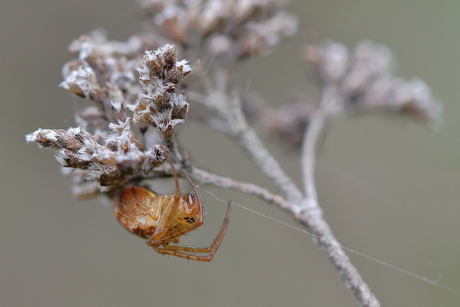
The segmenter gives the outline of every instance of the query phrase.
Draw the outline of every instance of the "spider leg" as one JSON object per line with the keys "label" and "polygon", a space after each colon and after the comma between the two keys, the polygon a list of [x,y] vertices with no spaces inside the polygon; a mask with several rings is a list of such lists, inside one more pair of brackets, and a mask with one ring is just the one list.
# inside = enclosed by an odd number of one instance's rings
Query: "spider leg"
{"label": "spider leg", "polygon": [[118,216],[119,215],[126,219],[127,220],[128,220],[132,223],[138,225],[136,226],[141,227],[144,225],[140,223],[135,219],[134,219],[131,217],[122,212],[118,212]]}
{"label": "spider leg", "polygon": [[[190,231],[194,229],[203,224],[203,215],[200,213],[199,218],[195,223],[189,225],[187,228],[173,233],[172,230],[167,228],[171,223],[174,218],[174,213],[178,209],[179,205],[180,193],[179,186],[176,173],[173,165],[170,159],[169,161],[171,164],[172,170],[176,184],[176,193],[174,196],[174,201],[176,201],[176,196],[178,196],[177,202],[178,202],[176,206],[172,205],[168,203],[164,213],[158,224],[157,231],[147,240],[146,244],[151,245],[161,245],[161,243],[169,242],[170,240]],[[182,203],[186,212],[196,211],[203,212],[202,203],[199,193],[187,173],[183,171],[190,184],[191,184],[194,190],[197,200],[191,205],[186,202]],[[196,205],[200,208],[195,209]],[[164,218],[169,216],[169,219]],[[169,232],[169,235],[165,235]]]}
{"label": "spider leg", "polygon": [[171,223],[174,218],[174,214],[177,210],[179,206],[180,196],[180,189],[176,171],[170,158],[168,154],[167,158],[170,164],[174,179],[175,183],[176,191],[174,195],[173,200],[168,202],[165,209],[158,222],[158,224],[152,236],[148,239],[147,244],[153,241],[157,241],[162,239],[167,232],[169,231],[168,227]]}
{"label": "spider leg", "polygon": [[[156,242],[154,241],[151,245],[155,251],[161,254],[166,254],[179,257],[197,261],[211,261],[211,260],[219,247],[225,235],[229,223],[232,206],[232,204],[230,201],[227,206],[227,210],[224,219],[223,223],[220,230],[212,244],[208,247],[204,248],[200,248],[179,246],[171,246],[166,243],[162,243],[163,239]],[[205,256],[192,255],[184,252],[203,253],[210,253]],[[158,246],[163,245],[163,248]]]}
{"label": "spider leg", "polygon": [[[189,232],[203,224],[203,223],[204,222],[200,221],[193,224],[182,230],[174,232],[171,231],[172,229],[165,228],[163,232],[159,233],[159,238],[155,239],[153,235],[147,240],[146,244],[153,247],[154,245],[157,246],[166,244],[170,241],[173,241],[173,243],[178,243],[179,241],[177,237]],[[169,232],[169,235],[165,235]]]}
{"label": "spider leg", "polygon": [[[136,201],[135,205],[140,207],[145,213],[145,215],[147,215],[152,219],[157,221],[160,214],[161,207],[159,204],[153,205],[149,204],[147,207],[145,203],[153,202],[155,201],[159,202],[158,201],[156,197],[152,197],[145,199],[145,195],[144,194],[144,199],[139,199],[140,195],[137,194],[141,192],[155,195],[151,192],[141,188],[131,187],[132,194],[134,197]],[[156,209],[154,210],[150,209],[152,208]]]}

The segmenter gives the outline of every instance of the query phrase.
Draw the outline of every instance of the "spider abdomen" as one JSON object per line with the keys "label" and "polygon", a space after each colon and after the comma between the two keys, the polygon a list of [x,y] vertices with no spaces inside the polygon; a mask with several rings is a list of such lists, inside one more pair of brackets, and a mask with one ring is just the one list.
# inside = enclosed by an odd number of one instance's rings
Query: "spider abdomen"
{"label": "spider abdomen", "polygon": [[123,189],[114,202],[114,213],[119,222],[129,231],[143,238],[149,238],[154,232],[158,224],[159,218],[164,210],[165,206],[172,197],[169,195],[157,195],[150,191],[140,187],[130,186]]}

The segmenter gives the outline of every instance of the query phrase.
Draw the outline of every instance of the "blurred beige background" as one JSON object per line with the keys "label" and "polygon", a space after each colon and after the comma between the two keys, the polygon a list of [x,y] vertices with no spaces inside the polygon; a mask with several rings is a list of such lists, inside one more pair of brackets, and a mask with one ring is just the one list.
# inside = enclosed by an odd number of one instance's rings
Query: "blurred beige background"
{"label": "blurred beige background", "polygon": [[[137,238],[124,230],[114,218],[110,206],[97,200],[80,203],[72,198],[51,151],[40,150],[33,144],[26,145],[24,135],[38,128],[66,128],[74,125],[73,114],[79,100],[56,86],[61,82],[60,68],[71,57],[66,49],[71,40],[97,27],[107,28],[110,38],[123,40],[140,29],[140,14],[133,0],[79,0],[10,1],[0,0],[0,127],[2,143],[0,147],[0,306],[356,306],[355,300],[307,235],[238,208],[234,209],[227,236],[212,263],[197,263],[158,255]],[[318,177],[319,196],[327,220],[343,245],[428,278],[460,291],[460,150],[460,17],[460,1],[363,1],[316,1],[292,1],[290,11],[299,14],[302,29],[314,30],[318,37],[334,39],[351,47],[364,38],[386,44],[395,52],[400,64],[398,74],[404,77],[421,76],[445,105],[445,124],[440,131],[431,131],[414,123],[389,116],[372,115],[340,120],[332,124],[319,154]],[[384,306],[460,306],[460,296],[423,282],[354,254],[349,255]],[[283,43],[275,54],[255,64],[248,80],[248,90],[260,92],[273,105],[279,104],[293,91],[317,92],[304,78],[304,68],[297,55],[305,37],[301,33],[297,38]],[[273,189],[256,168],[250,165],[235,143],[195,123],[189,123],[180,135],[198,166]],[[230,199],[283,221],[295,225],[288,216],[256,199],[233,192],[200,185],[207,213],[205,225],[182,240],[185,245],[205,245],[212,241],[223,218],[225,206],[205,192],[210,191],[222,199]],[[299,183],[298,153],[274,143],[270,148],[281,161],[283,168]],[[284,77],[288,73],[299,76],[291,81]]]}

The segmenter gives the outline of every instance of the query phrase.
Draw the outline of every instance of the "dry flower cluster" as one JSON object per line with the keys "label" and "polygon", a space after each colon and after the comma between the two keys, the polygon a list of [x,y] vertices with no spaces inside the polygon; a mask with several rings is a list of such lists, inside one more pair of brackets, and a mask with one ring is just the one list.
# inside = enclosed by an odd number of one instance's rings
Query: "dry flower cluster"
{"label": "dry flower cluster", "polygon": [[[125,56],[119,56],[119,61],[127,66],[117,65],[113,57],[117,52],[110,48],[104,48],[103,44],[96,44],[92,37],[79,39],[80,58],[69,63],[65,67],[66,78],[60,85],[74,94],[95,101],[97,107],[91,106],[76,114],[76,121],[81,125],[76,128],[70,128],[66,131],[61,129],[39,129],[26,137],[28,141],[36,142],[39,146],[58,150],[56,157],[63,167],[84,170],[84,172],[65,172],[72,180],[74,192],[78,198],[88,198],[102,192],[111,192],[135,178],[139,173],[146,174],[164,163],[168,150],[165,145],[170,145],[175,126],[183,122],[189,108],[183,92],[176,93],[177,85],[192,71],[185,61],[177,61],[175,46],[168,44],[154,51],[146,49],[138,73],[138,79],[134,78],[137,59],[128,60]],[[156,127],[159,136],[163,142],[158,141],[147,147],[144,139],[140,141],[131,128],[130,122],[131,118],[126,115],[129,110],[133,113],[132,117],[141,132],[145,132],[148,126]],[[132,98],[137,87],[137,97],[131,104],[127,98]],[[94,135],[87,131],[88,127],[94,129]]]}
{"label": "dry flower cluster", "polygon": [[[95,102],[75,114],[76,128],[62,129],[40,129],[26,136],[27,141],[36,143],[40,146],[56,150],[56,158],[62,166],[76,197],[87,198],[104,193],[111,197],[121,186],[165,171],[163,165],[168,154],[176,162],[188,167],[191,176],[206,183],[250,193],[282,208],[294,216],[320,238],[315,240],[362,306],[379,306],[378,301],[350,262],[324,220],[317,200],[314,182],[315,149],[326,120],[341,115],[372,110],[380,110],[409,115],[420,122],[433,126],[440,123],[442,109],[438,101],[432,97],[429,88],[419,79],[407,81],[394,76],[395,66],[391,52],[387,47],[363,41],[351,52],[343,45],[329,41],[307,46],[303,50],[304,57],[313,69],[323,94],[318,106],[298,96],[277,109],[270,108],[260,99],[242,98],[236,80],[240,77],[238,68],[248,57],[255,58],[268,54],[285,37],[294,35],[297,30],[296,18],[284,10],[285,0],[239,0],[232,1],[210,0],[144,0],[142,5],[147,17],[144,32],[135,35],[125,42],[108,41],[104,33],[97,31],[82,36],[69,46],[76,58],[64,65],[61,87],[73,94]],[[278,189],[281,195],[276,195],[256,185],[237,181],[198,169],[180,153],[175,134],[177,125],[184,123],[190,107],[188,101],[201,106],[190,114],[187,120],[196,119],[235,138],[253,161]],[[255,131],[266,137],[278,135],[280,140],[301,146],[304,187],[299,189],[267,150]],[[199,59],[191,64],[181,58]]]}
{"label": "dry flower cluster", "polygon": [[396,66],[391,51],[385,46],[376,44],[366,41],[359,43],[352,54],[341,44],[326,41],[318,46],[308,46],[305,50],[305,57],[315,69],[321,81],[326,85],[334,89],[337,100],[333,113],[340,113],[350,109],[360,111],[377,109],[403,113],[408,115],[428,125],[436,126],[440,124],[442,108],[438,101],[432,97],[429,87],[421,80],[415,79],[408,81],[392,75]]}

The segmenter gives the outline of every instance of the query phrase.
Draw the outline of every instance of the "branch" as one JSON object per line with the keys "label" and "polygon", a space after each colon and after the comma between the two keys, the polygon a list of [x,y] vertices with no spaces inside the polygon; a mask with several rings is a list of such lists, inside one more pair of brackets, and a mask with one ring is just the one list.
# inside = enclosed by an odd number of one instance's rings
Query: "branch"
{"label": "branch", "polygon": [[[312,120],[305,135],[302,161],[304,174],[305,196],[281,168],[278,162],[267,150],[252,128],[248,125],[241,108],[240,100],[236,96],[232,99],[220,91],[220,93],[212,93],[204,99],[196,99],[201,103],[216,113],[227,126],[229,134],[235,137],[251,159],[284,195],[289,204],[281,206],[308,228],[313,235],[313,240],[320,248],[332,264],[347,287],[352,290],[356,299],[361,306],[369,306],[376,307],[380,305],[369,287],[363,280],[334,236],[329,226],[323,218],[321,211],[318,205],[316,189],[314,183],[314,169],[316,144],[323,127],[324,119],[328,113],[326,107],[332,104],[321,103],[321,107]],[[242,191],[247,188],[246,184],[238,184],[229,178],[208,176],[208,180],[216,179],[216,182],[209,182],[221,187],[225,183],[229,187]],[[325,90],[323,101],[332,101],[329,96],[334,97],[331,92]],[[263,197],[261,193],[254,192],[260,189],[251,184],[252,192],[249,193]],[[198,173],[196,178],[200,178],[200,170]]]}
{"label": "branch", "polygon": [[325,121],[332,107],[337,104],[337,94],[335,90],[332,86],[326,86],[323,91],[322,100],[318,109],[310,119],[309,124],[306,128],[302,145],[301,161],[303,178],[302,176],[305,195],[307,200],[307,210],[320,210],[318,201],[314,176],[314,169],[316,161],[316,152],[319,139],[323,130]]}
{"label": "branch", "polygon": [[189,97],[193,100],[204,105],[218,116],[228,126],[218,129],[237,139],[240,145],[246,152],[250,158],[285,196],[290,204],[290,211],[295,214],[300,212],[303,199],[302,193],[294,183],[281,168],[278,162],[268,151],[264,146],[262,142],[257,136],[255,132],[248,124],[242,112],[240,100],[236,97],[232,99],[227,95],[221,91],[215,91],[206,96],[192,92],[188,92]]}
{"label": "branch", "polygon": [[291,204],[289,202],[279,195],[274,194],[267,190],[254,184],[237,181],[233,180],[230,178],[211,173],[204,170],[200,169],[194,167],[192,171],[189,175],[205,184],[211,184],[215,186],[228,189],[232,189],[240,192],[256,196],[286,211],[290,211]]}
{"label": "branch", "polygon": [[334,236],[327,222],[323,219],[321,210],[319,206],[314,178],[314,168],[316,160],[316,155],[317,145],[330,109],[336,104],[338,97],[334,88],[325,86],[322,99],[319,109],[312,117],[304,135],[302,150],[302,170],[305,195],[305,208],[297,217],[303,224],[307,226],[314,235],[312,238],[318,245],[337,271],[347,287],[352,290],[356,298],[361,306],[380,306],[380,304],[372,292],[370,288],[364,281],[345,253],[338,241]]}

